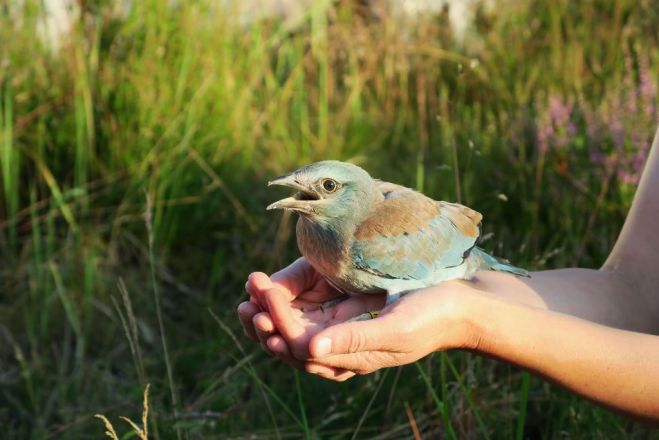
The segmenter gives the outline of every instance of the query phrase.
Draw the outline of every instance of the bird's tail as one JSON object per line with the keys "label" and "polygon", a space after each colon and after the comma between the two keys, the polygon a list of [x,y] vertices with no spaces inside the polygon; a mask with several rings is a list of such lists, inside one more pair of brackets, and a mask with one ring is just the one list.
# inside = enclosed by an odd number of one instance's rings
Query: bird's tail
{"label": "bird's tail", "polygon": [[502,272],[510,273],[519,276],[530,277],[529,271],[514,266],[507,260],[495,257],[489,254],[482,249],[477,247],[475,247],[470,253],[475,254],[481,258],[481,265],[480,269],[492,270]]}

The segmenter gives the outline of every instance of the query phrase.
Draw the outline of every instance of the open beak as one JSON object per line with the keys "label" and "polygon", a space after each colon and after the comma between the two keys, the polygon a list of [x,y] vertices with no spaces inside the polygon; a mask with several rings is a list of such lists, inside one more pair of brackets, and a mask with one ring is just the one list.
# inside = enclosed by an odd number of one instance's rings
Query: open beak
{"label": "open beak", "polygon": [[297,190],[298,192],[291,197],[285,198],[271,204],[265,209],[269,210],[278,209],[293,210],[303,212],[308,212],[312,211],[312,203],[320,199],[318,194],[297,181],[295,174],[288,174],[283,176],[278,177],[272,181],[268,182],[268,186],[283,186]]}

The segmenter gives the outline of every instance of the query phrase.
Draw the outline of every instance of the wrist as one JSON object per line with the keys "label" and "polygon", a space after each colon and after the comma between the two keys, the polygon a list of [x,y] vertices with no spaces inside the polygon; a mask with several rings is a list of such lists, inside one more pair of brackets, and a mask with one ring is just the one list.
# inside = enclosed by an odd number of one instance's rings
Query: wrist
{"label": "wrist", "polygon": [[486,302],[491,299],[472,288],[466,283],[458,281],[447,281],[434,288],[441,297],[440,318],[435,320],[437,326],[436,333],[440,339],[437,344],[437,352],[449,349],[456,349],[477,350],[482,342],[484,329],[481,323],[488,306]]}
{"label": "wrist", "polygon": [[503,299],[490,293],[485,292],[466,286],[467,288],[462,294],[464,303],[463,308],[463,326],[465,330],[465,344],[462,348],[497,357],[497,353],[501,348],[501,332],[505,330],[506,323],[515,322],[518,318],[516,314],[520,307],[526,310],[532,310],[536,308]]}
{"label": "wrist", "polygon": [[490,299],[486,296],[463,284],[463,288],[460,292],[462,305],[461,310],[462,345],[458,348],[468,350],[479,350],[485,337],[484,328],[482,325],[483,319],[487,319],[483,311],[488,309],[488,305],[484,304]]}

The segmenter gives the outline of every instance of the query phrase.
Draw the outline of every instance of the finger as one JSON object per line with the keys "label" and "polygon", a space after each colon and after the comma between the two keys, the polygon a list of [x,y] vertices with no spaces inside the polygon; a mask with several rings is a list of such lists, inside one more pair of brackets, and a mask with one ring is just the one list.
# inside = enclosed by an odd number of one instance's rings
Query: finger
{"label": "finger", "polygon": [[342,382],[355,376],[355,373],[346,369],[330,367],[325,365],[319,364],[312,362],[307,362],[305,365],[305,370],[309,373],[313,374],[318,375],[326,379],[333,380],[338,382]]}
{"label": "finger", "polygon": [[268,338],[267,342],[267,346],[272,353],[277,357],[296,368],[300,369],[304,369],[304,362],[297,359],[293,356],[288,345],[284,339],[279,335],[275,335]]}
{"label": "finger", "polygon": [[276,329],[269,314],[266,312],[259,312],[252,318],[252,322],[254,326],[257,338],[261,345],[266,351],[270,351],[267,345],[267,339],[275,333]]}
{"label": "finger", "polygon": [[256,294],[256,292],[249,280],[249,276],[247,282],[246,282],[244,287],[245,291],[249,294],[249,301],[253,303],[260,307],[261,307],[261,305]]}
{"label": "finger", "polygon": [[290,301],[313,286],[317,280],[317,273],[306,259],[302,257],[297,260],[287,267],[273,274],[270,278],[273,284],[279,287],[287,296]]}
{"label": "finger", "polygon": [[384,351],[363,351],[355,353],[340,354],[323,357],[322,359],[317,359],[310,361],[324,366],[328,368],[341,369],[355,372],[357,374],[366,374],[382,368],[397,365],[401,365],[409,362],[395,353]]}
{"label": "finger", "polygon": [[267,344],[268,348],[272,351],[274,355],[279,357],[285,360],[291,356],[290,350],[285,340],[279,335],[272,335],[267,340]]}
{"label": "finger", "polygon": [[245,284],[245,291],[249,294],[249,298],[253,303],[257,305],[263,309],[263,304],[259,301],[258,294],[258,290],[254,284],[252,280],[253,276],[258,273],[263,273],[261,272],[253,272],[247,277],[247,281]]}
{"label": "finger", "polygon": [[254,298],[256,301],[264,310],[267,309],[267,304],[263,296],[264,292],[272,287],[272,283],[269,277],[265,273],[261,272],[253,272],[248,276],[248,280],[245,286],[245,288],[252,298]]}
{"label": "finger", "polygon": [[287,295],[278,288],[271,288],[265,294],[265,296],[273,323],[274,327],[276,327],[284,338],[286,340],[290,342],[299,339],[304,335],[305,329],[295,317],[292,311],[291,302],[287,299]]}
{"label": "finger", "polygon": [[259,308],[254,304],[250,302],[247,301],[240,303],[237,309],[238,316],[244,331],[245,335],[253,340],[258,342],[258,338],[252,320],[255,315],[260,312]]}
{"label": "finger", "polygon": [[259,301],[255,296],[250,296],[250,297],[249,301],[255,305],[261,311],[265,310],[265,307],[262,306]]}
{"label": "finger", "polygon": [[396,346],[397,336],[394,331],[398,327],[392,324],[390,315],[386,315],[368,321],[346,322],[330,326],[312,337],[309,344],[309,350],[312,357],[321,359],[330,355],[355,353],[374,350],[393,350]]}

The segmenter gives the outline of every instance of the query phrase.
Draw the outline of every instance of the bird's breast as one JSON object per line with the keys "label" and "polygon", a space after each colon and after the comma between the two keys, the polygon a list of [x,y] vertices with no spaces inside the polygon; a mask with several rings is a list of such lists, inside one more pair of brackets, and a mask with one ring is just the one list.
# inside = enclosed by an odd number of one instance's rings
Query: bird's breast
{"label": "bird's breast", "polygon": [[336,281],[340,280],[345,272],[348,255],[348,244],[339,232],[331,229],[323,227],[301,217],[297,224],[296,233],[298,247],[303,256],[307,259],[316,270],[326,277]]}
{"label": "bird's breast", "polygon": [[339,231],[324,228],[302,218],[297,222],[296,235],[299,249],[302,254],[320,274],[324,276],[331,285],[347,294],[381,293],[385,290],[376,282],[375,278],[363,273],[353,264],[351,255],[349,251],[351,242],[349,234],[343,234]]}

